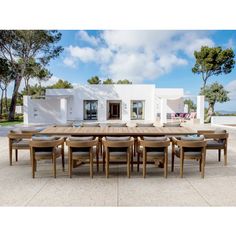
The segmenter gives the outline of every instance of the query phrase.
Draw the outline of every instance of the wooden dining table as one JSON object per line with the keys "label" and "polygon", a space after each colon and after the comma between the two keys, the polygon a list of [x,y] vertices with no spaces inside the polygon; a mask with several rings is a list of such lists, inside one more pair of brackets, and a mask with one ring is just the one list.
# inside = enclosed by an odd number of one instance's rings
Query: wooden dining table
{"label": "wooden dining table", "polygon": [[197,131],[192,129],[189,127],[182,126],[184,127],[49,127],[39,132],[42,134],[48,135],[71,136],[71,135],[76,136],[96,136],[100,137],[109,136],[131,136],[135,137],[142,136],[162,136],[164,135],[169,136],[173,136],[190,135],[197,134]]}

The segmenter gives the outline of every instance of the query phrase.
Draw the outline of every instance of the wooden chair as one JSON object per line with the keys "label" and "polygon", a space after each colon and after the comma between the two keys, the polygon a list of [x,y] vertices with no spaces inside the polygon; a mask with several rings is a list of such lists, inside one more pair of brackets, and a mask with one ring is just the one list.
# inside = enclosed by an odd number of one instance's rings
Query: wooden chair
{"label": "wooden chair", "polygon": [[100,127],[100,124],[98,123],[83,123],[82,122],[81,127]]}
{"label": "wooden chair", "polygon": [[164,177],[167,178],[168,172],[168,148],[170,144],[170,140],[166,137],[145,137],[142,140],[139,136],[138,141],[138,158],[137,163],[138,167],[138,171],[139,169],[140,156],[142,156],[143,162],[143,176],[145,179],[146,175],[146,165],[148,161],[148,160],[152,162],[156,162],[156,161],[164,163]]}
{"label": "wooden chair", "polygon": [[127,124],[125,123],[111,123],[107,124],[107,127],[127,127]]}
{"label": "wooden chair", "polygon": [[36,140],[32,140],[29,142],[30,148],[30,152],[32,164],[32,178],[35,178],[35,173],[37,169],[37,161],[51,159],[53,164],[53,175],[55,179],[56,177],[56,159],[60,157],[61,155],[62,159],[62,167],[64,172],[64,138],[61,138],[53,140],[47,140],[43,138],[38,137],[38,139]]}
{"label": "wooden chair", "polygon": [[[184,162],[185,159],[196,160],[200,161],[199,162],[199,169],[201,173],[201,177],[204,178],[205,166],[206,146],[207,142],[206,142],[203,137],[202,141],[199,137],[199,140],[195,141],[196,139],[191,140],[191,138],[185,140],[179,139],[174,138],[176,137],[172,137],[172,171],[174,171],[174,157],[176,156],[181,159],[180,160],[180,177],[183,178],[183,174]],[[178,146],[177,147],[177,148],[174,147]]]}
{"label": "wooden chair", "polygon": [[116,161],[121,162],[119,161],[125,160],[127,164],[127,176],[130,178],[131,165],[132,161],[132,157],[130,157],[134,154],[132,153],[134,142],[134,138],[130,137],[103,137],[102,140],[103,148],[105,157],[106,175],[107,179],[109,176],[109,165],[110,161]]}
{"label": "wooden chair", "polygon": [[99,141],[98,143],[98,138],[93,139],[93,137],[71,137],[67,139],[66,143],[68,147],[69,165],[69,177],[72,178],[72,175],[73,161],[80,161],[85,162],[83,161],[89,160],[90,168],[90,177],[93,178],[93,161],[96,154],[97,162],[97,172],[98,170],[99,163],[98,154],[98,147]]}
{"label": "wooden chair", "polygon": [[15,151],[15,160],[17,163],[18,159],[18,150],[30,150],[29,142],[32,137],[32,135],[36,134],[39,132],[36,130],[21,130],[15,131],[13,130],[8,133],[9,147],[9,158],[10,166],[12,166],[12,154],[14,149]]}
{"label": "wooden chair", "polygon": [[198,133],[204,135],[204,136],[207,141],[206,151],[207,150],[218,150],[218,160],[220,163],[221,159],[221,150],[224,150],[224,165],[227,165],[227,149],[228,139],[229,135],[226,130],[199,130]]}

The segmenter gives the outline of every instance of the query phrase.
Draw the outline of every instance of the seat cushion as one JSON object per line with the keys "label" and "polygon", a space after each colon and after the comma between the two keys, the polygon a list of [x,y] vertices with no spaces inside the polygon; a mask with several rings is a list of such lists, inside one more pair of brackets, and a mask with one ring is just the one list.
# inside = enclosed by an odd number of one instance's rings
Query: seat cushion
{"label": "seat cushion", "polygon": [[204,140],[204,136],[202,135],[199,136],[195,135],[189,135],[187,136],[183,136],[182,135],[181,140],[186,141],[203,141]]}
{"label": "seat cushion", "polygon": [[30,140],[28,139],[20,139],[22,140],[17,140],[13,141],[12,146],[13,148],[17,149],[17,148],[21,149],[25,149],[23,148],[28,149],[30,147],[29,144]]}
{"label": "seat cushion", "polygon": [[100,127],[100,124],[98,123],[85,123],[81,124],[81,127]]}
{"label": "seat cushion", "polygon": [[207,140],[207,147],[213,147],[217,148],[218,147],[222,147],[223,149],[224,145],[224,141],[220,140]]}
{"label": "seat cushion", "polygon": [[172,123],[165,123],[164,122],[163,127],[181,127],[181,124],[179,123],[174,123],[170,122]]}
{"label": "seat cushion", "polygon": [[[184,155],[187,156],[194,156],[192,157],[197,156],[201,156],[201,151],[199,149],[193,148],[189,148],[184,150]],[[180,149],[178,148],[176,149],[175,150],[175,155],[179,157],[180,157]]]}
{"label": "seat cushion", "polygon": [[129,136],[115,137],[111,136],[107,136],[106,139],[106,140],[111,141],[129,141],[130,139],[130,137]]}
{"label": "seat cushion", "polygon": [[69,140],[72,141],[92,141],[93,140],[93,136],[80,137],[76,137],[72,136],[74,137],[69,137]]}
{"label": "seat cushion", "polygon": [[137,123],[136,126],[139,127],[154,127],[154,124],[152,123]]}
{"label": "seat cushion", "polygon": [[[90,149],[88,148],[72,148],[72,159],[85,158],[89,158],[90,156]],[[96,150],[96,146],[94,146],[93,149],[93,154],[95,154],[97,149]]]}
{"label": "seat cushion", "polygon": [[54,136],[41,135],[39,136],[32,136],[32,140],[35,141],[52,141],[56,139],[56,137]]}
{"label": "seat cushion", "polygon": [[107,127],[127,127],[126,123],[111,123],[107,125],[109,126]]}
{"label": "seat cushion", "polygon": [[167,139],[167,137],[165,136],[161,136],[157,137],[159,136],[155,137],[149,136],[145,136],[142,138],[146,141],[166,141]]}
{"label": "seat cushion", "polygon": [[[45,148],[43,148],[40,150],[41,149],[35,150],[35,158],[36,160],[45,159],[52,159],[52,150],[48,150]],[[61,148],[56,148],[55,151],[55,157],[57,158],[61,156]]]}

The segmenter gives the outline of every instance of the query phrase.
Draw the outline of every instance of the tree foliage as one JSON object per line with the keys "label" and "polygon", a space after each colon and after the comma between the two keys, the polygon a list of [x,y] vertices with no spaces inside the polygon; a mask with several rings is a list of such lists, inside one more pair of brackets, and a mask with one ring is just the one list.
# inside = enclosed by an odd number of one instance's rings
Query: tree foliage
{"label": "tree foliage", "polygon": [[184,102],[184,104],[188,105],[188,112],[195,111],[196,111],[197,107],[195,103],[190,99],[185,99]]}
{"label": "tree foliage", "polygon": [[112,79],[108,78],[102,82],[104,83],[102,84],[115,84],[115,83]]}
{"label": "tree foliage", "polygon": [[214,115],[215,110],[214,108],[216,103],[223,103],[229,101],[230,99],[228,95],[229,92],[224,89],[223,85],[220,84],[216,82],[208,86],[207,86],[204,88],[202,88],[200,94],[205,96],[205,98],[208,103],[208,113],[207,111],[208,118],[207,116],[207,121],[210,121],[211,116]]}
{"label": "tree foliage", "polygon": [[73,87],[73,85],[69,82],[65,80],[59,79],[56,83],[52,85],[47,87],[47,88],[54,89],[72,89]]}
{"label": "tree foliage", "polygon": [[94,76],[89,79],[86,81],[90,84],[101,84],[101,81],[98,76]]}
{"label": "tree foliage", "polygon": [[205,87],[208,79],[212,76],[217,76],[223,74],[227,74],[231,72],[234,67],[235,62],[234,59],[234,53],[232,49],[231,48],[223,50],[221,47],[212,47],[202,46],[200,51],[195,51],[194,54],[196,61],[194,67],[192,68],[192,72],[196,74],[200,74],[202,78],[203,82],[203,87]]}
{"label": "tree foliage", "polygon": [[25,75],[27,67],[32,59],[33,60],[44,68],[49,63],[51,59],[56,58],[63,51],[62,47],[57,45],[57,44],[61,38],[61,33],[54,30],[0,30],[0,58],[6,59],[15,75],[14,82],[14,87],[13,91],[8,119],[13,120],[14,118],[15,110],[19,89],[21,82]]}
{"label": "tree foliage", "polygon": [[118,84],[132,84],[132,82],[126,79],[122,80],[118,80],[117,83]]}

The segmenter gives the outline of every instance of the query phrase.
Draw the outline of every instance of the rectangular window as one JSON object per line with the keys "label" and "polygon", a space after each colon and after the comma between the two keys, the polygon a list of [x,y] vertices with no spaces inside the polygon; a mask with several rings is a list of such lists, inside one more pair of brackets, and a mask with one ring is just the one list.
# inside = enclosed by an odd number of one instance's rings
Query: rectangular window
{"label": "rectangular window", "polygon": [[144,101],[140,101],[136,100],[137,101],[131,101],[131,120],[144,120]]}
{"label": "rectangular window", "polygon": [[84,100],[84,120],[97,120],[98,106],[98,101],[96,100]]}

